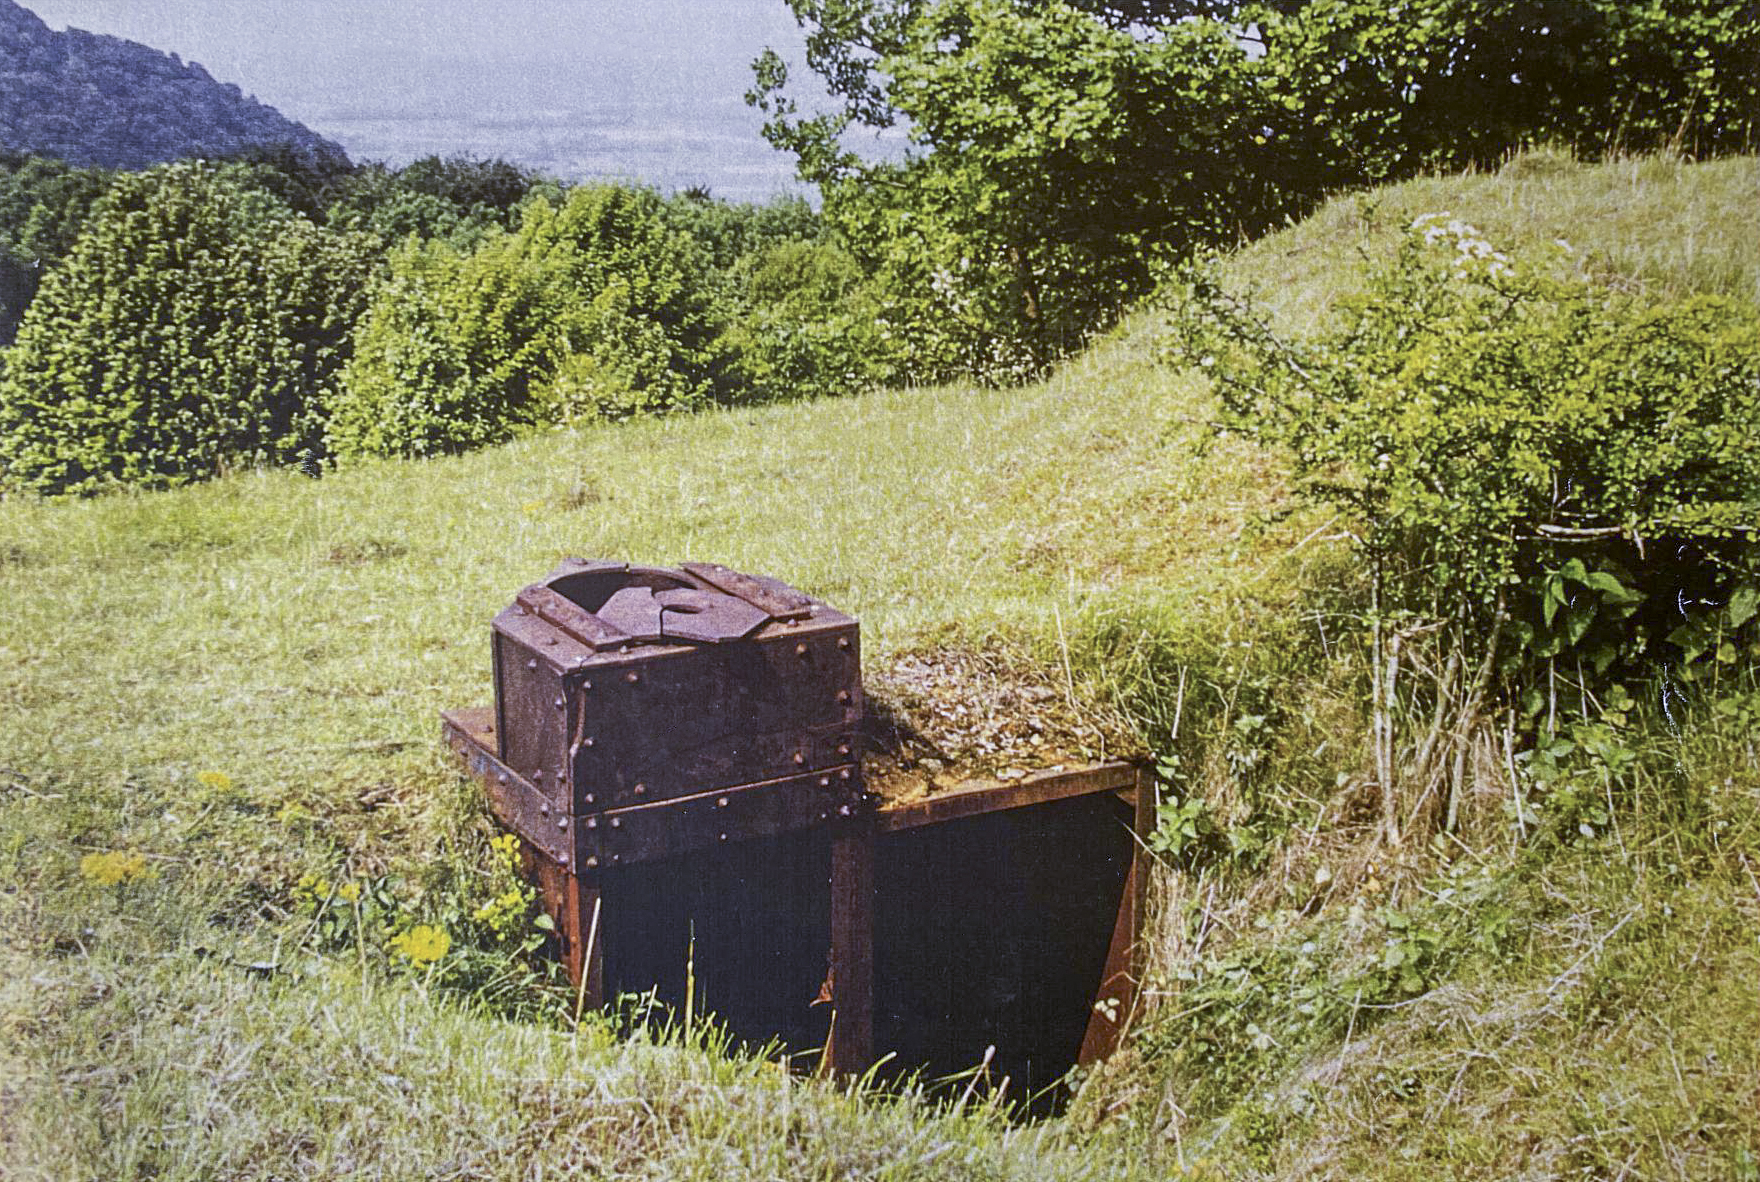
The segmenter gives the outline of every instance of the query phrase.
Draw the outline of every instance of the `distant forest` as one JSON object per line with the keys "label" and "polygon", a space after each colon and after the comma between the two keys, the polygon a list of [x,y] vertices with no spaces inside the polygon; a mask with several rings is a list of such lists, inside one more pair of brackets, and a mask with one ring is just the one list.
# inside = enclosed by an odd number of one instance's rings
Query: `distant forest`
{"label": "distant forest", "polygon": [[136,169],[183,158],[227,156],[263,145],[282,145],[306,160],[346,164],[344,149],[242,93],[238,86],[216,81],[200,65],[137,43],[75,29],[56,33],[30,11],[9,0],[0,0],[0,150],[49,156],[80,165]]}

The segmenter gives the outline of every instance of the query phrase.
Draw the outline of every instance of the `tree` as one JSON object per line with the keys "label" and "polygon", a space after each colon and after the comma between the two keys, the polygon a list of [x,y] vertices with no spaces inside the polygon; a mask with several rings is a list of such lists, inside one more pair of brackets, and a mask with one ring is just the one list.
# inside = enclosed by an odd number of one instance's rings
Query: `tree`
{"label": "tree", "polygon": [[[1561,140],[1586,153],[1673,145],[1691,152],[1737,151],[1753,143],[1760,105],[1756,0],[1400,0],[1323,0],[1229,3],[1218,0],[789,0],[807,35],[807,58],[836,103],[831,111],[805,117],[787,93],[787,67],[773,52],[758,59],[751,102],[767,113],[766,133],[824,193],[826,219],[902,299],[891,311],[925,347],[920,367],[932,374],[949,365],[1002,378],[1030,374],[1082,339],[1153,282],[1145,254],[1253,232],[1337,189],[1409,174],[1428,166],[1491,162],[1532,138]],[[903,162],[864,160],[847,145],[853,129],[905,126],[914,147]]]}
{"label": "tree", "polygon": [[241,464],[288,461],[321,445],[324,401],[347,351],[349,332],[376,259],[370,240],[319,230],[270,196],[209,165],[180,164],[116,178],[64,263],[47,275],[10,351],[0,389],[0,483],[47,492],[91,492],[122,485],[166,486],[201,478]]}

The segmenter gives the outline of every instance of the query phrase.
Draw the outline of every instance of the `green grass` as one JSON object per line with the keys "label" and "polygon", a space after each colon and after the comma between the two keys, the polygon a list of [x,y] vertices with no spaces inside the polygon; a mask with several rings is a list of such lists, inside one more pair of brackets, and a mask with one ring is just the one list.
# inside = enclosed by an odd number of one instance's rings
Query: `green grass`
{"label": "green grass", "polygon": [[[861,616],[870,668],[910,653],[997,644],[1056,669],[1066,651],[1086,697],[1117,696],[1155,749],[1222,725],[1271,679],[1310,686],[1276,740],[1294,804],[1232,920],[1244,928],[1296,906],[1280,873],[1313,873],[1299,842],[1348,856],[1350,838],[1331,792],[1360,756],[1348,676],[1323,660],[1332,642],[1307,590],[1334,573],[1333,524],[1291,504],[1275,460],[1208,437],[1203,387],[1157,363],[1156,316],[1145,311],[1043,383],[1018,390],[920,389],[549,434],[467,457],[355,467],[312,481],[288,472],[242,474],[186,491],[61,503],[0,502],[0,1177],[538,1177],[566,1172],[629,1177],[1164,1177],[1180,1168],[1227,1177],[1755,1177],[1754,959],[1751,843],[1701,857],[1672,878],[1654,822],[1642,856],[1603,873],[1599,846],[1521,880],[1534,934],[1518,960],[1466,956],[1426,1000],[1342,1034],[1237,1067],[1266,1072],[1258,1093],[1215,1098],[1209,1117],[1175,1118],[1190,1080],[1149,1042],[1095,1082],[1072,1123],[1012,1131],[992,1113],[949,1115],[916,1098],[855,1097],[677,1037],[628,1044],[482,1013],[445,990],[301,948],[291,888],[303,871],[400,876],[413,909],[486,882],[485,826],[437,741],[437,711],[489,700],[488,619],[565,554],[664,563],[700,558],[777,575]],[[1345,197],[1228,262],[1289,326],[1311,325],[1413,215],[1446,208],[1504,244],[1567,238],[1591,272],[1617,286],[1760,295],[1760,162],[1629,161],[1591,168],[1541,153],[1492,174],[1422,179],[1363,200]],[[1731,783],[1723,808],[1751,812],[1754,753],[1723,740],[1694,781]],[[81,856],[115,848],[147,852],[153,878],[104,888],[80,877]],[[1569,1005],[1536,1002],[1630,901],[1643,911],[1570,979]],[[1303,920],[1346,957],[1362,954],[1344,893]],[[1582,1008],[1607,964],[1619,976],[1593,1020]],[[1158,886],[1170,915],[1193,886],[1169,877]],[[1169,922],[1164,964],[1191,949]],[[267,980],[240,965],[281,963]],[[1747,1086],[1746,1108],[1718,1097]]]}

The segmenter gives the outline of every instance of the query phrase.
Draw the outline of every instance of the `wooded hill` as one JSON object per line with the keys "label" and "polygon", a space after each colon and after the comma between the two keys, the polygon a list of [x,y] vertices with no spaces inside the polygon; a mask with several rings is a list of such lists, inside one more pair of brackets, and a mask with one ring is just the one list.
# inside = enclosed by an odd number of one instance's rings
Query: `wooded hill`
{"label": "wooded hill", "polygon": [[217,81],[200,65],[131,41],[76,29],[55,32],[33,13],[10,0],[0,0],[0,150],[56,157],[76,164],[133,169],[193,156],[226,157],[253,148],[285,146],[310,162],[346,163],[344,149],[231,85]]}

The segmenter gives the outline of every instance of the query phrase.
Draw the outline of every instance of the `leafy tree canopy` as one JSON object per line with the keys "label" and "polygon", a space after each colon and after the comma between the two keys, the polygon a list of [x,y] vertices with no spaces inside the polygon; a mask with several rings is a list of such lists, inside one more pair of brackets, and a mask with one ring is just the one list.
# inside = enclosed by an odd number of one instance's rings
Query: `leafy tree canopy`
{"label": "leafy tree canopy", "polygon": [[[1755,0],[1460,0],[1229,2],[1222,0],[789,0],[807,38],[807,59],[835,101],[831,111],[806,116],[789,96],[786,64],[772,52],[758,59],[751,102],[767,114],[766,136],[797,156],[801,176],[822,186],[827,219],[902,298],[891,313],[924,329],[926,371],[949,365],[1005,378],[1035,372],[1152,284],[1146,254],[1255,231],[1340,188],[1385,180],[1433,166],[1492,161],[1526,140],[1556,139],[1588,154],[1671,145],[1698,154],[1750,147],[1760,115],[1760,21]],[[904,126],[913,146],[904,162],[868,162],[848,147],[851,131]]]}

